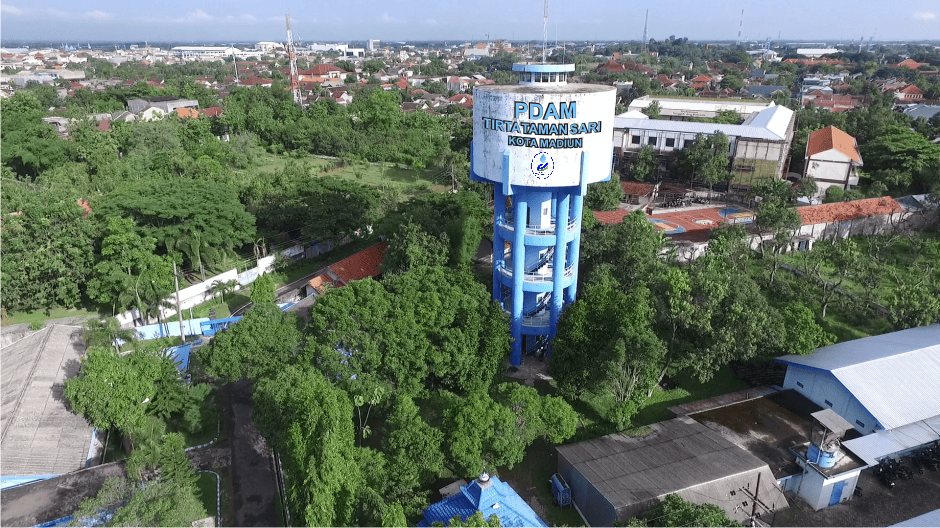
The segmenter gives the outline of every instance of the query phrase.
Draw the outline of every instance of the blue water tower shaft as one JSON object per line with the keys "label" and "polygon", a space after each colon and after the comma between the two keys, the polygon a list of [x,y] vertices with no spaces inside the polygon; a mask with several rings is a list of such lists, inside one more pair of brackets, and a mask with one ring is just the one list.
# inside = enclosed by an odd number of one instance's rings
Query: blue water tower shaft
{"label": "blue water tower shaft", "polygon": [[471,179],[494,184],[493,297],[511,317],[512,349],[509,363],[520,366],[524,354],[549,350],[562,309],[576,299],[583,199],[589,184],[608,180],[611,176],[615,98],[615,89],[610,86],[567,83],[567,77],[575,70],[573,65],[523,63],[512,66],[521,78],[519,84],[485,85],[474,88],[473,137],[471,148]]}

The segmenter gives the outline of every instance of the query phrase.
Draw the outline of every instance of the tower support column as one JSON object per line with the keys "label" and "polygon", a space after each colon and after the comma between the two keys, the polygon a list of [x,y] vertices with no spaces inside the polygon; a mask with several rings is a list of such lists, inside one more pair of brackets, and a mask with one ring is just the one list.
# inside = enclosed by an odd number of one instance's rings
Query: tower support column
{"label": "tower support column", "polygon": [[514,234],[512,246],[512,319],[511,333],[513,340],[510,361],[512,365],[522,365],[522,323],[524,296],[523,288],[525,272],[525,236],[527,220],[527,204],[524,195],[515,194],[513,198],[513,216]]}
{"label": "tower support column", "polygon": [[506,207],[505,209],[506,199],[501,185],[498,183],[494,185],[494,217],[493,252],[493,276],[492,293],[493,299],[502,305],[502,293],[503,289],[500,277],[500,268],[505,266],[505,244],[498,225],[501,220],[505,219]]}
{"label": "tower support column", "polygon": [[555,218],[555,244],[553,258],[553,287],[550,308],[550,338],[554,338],[557,331],[557,324],[560,313],[563,307],[563,302],[566,258],[569,206],[570,194],[560,190],[555,201],[557,208]]}

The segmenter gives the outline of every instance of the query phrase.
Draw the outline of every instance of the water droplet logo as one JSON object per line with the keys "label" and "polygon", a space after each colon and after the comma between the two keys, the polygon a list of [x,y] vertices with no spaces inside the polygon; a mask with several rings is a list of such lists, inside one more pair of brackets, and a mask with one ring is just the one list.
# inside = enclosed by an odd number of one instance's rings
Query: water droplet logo
{"label": "water droplet logo", "polygon": [[534,176],[539,179],[546,179],[552,175],[554,171],[554,158],[545,152],[538,152],[532,159],[530,168],[533,175]]}

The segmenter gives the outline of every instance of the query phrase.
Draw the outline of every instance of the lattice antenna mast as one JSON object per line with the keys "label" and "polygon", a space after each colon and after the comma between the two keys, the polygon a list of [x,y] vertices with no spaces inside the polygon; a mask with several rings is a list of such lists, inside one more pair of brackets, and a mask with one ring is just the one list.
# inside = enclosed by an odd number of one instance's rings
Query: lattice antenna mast
{"label": "lattice antenna mast", "polygon": [[542,63],[546,63],[547,61],[546,57],[547,47],[548,31],[547,27],[549,4],[549,0],[544,0],[543,23],[543,38],[542,59]]}
{"label": "lattice antenna mast", "polygon": [[290,88],[292,92],[294,101],[297,105],[302,105],[296,57],[292,35],[291,21],[289,13],[286,17],[287,45],[287,50],[289,59],[290,75]]}
{"label": "lattice antenna mast", "polygon": [[643,41],[642,45],[641,52],[647,51],[648,39],[648,15],[649,13],[647,8],[643,34]]}
{"label": "lattice antenna mast", "polygon": [[741,19],[739,25],[739,29],[737,37],[737,43],[740,44],[741,42],[741,38],[743,25],[744,9],[742,9],[741,14]]}

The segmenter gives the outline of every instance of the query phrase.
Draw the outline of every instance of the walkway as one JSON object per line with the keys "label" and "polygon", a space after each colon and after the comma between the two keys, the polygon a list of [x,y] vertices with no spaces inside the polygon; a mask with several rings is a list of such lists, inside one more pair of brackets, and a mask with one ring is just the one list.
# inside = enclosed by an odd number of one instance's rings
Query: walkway
{"label": "walkway", "polygon": [[223,387],[226,409],[227,430],[230,431],[231,445],[231,464],[233,491],[234,526],[275,526],[278,522],[276,511],[278,489],[271,451],[252,420],[252,408],[251,385],[249,381],[243,380]]}

